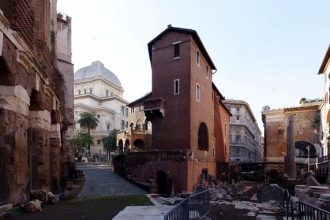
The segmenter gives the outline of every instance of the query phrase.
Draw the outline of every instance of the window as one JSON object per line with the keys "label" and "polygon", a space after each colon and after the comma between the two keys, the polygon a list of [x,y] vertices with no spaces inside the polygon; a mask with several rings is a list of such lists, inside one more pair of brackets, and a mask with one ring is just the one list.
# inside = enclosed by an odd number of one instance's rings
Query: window
{"label": "window", "polygon": [[199,101],[200,101],[200,88],[199,84],[196,84],[196,100]]}
{"label": "window", "polygon": [[128,117],[128,108],[125,108],[125,116]]}
{"label": "window", "polygon": [[208,79],[209,75],[209,68],[210,67],[206,66],[206,79]]}
{"label": "window", "polygon": [[174,58],[180,58],[180,43],[178,42],[176,43],[174,43]]}
{"label": "window", "polygon": [[213,158],[215,158],[215,147],[213,147],[212,150]]}
{"label": "window", "polygon": [[240,109],[239,107],[236,107],[236,111],[237,113],[241,110]]}
{"label": "window", "polygon": [[78,90],[78,94],[81,95],[81,90]]}
{"label": "window", "polygon": [[125,123],[124,120],[121,120],[121,130],[124,130]]}
{"label": "window", "polygon": [[196,53],[196,64],[199,65],[200,65],[200,54],[198,50]]}
{"label": "window", "polygon": [[123,106],[121,106],[121,114],[124,115],[125,115],[125,107]]}
{"label": "window", "polygon": [[110,96],[109,95],[109,90],[106,90],[106,97]]}
{"label": "window", "polygon": [[236,121],[239,121],[240,120],[240,116],[236,116]]}
{"label": "window", "polygon": [[92,94],[92,88],[89,88],[90,94]]}
{"label": "window", "polygon": [[125,127],[127,130],[128,126],[128,122],[127,121]]}
{"label": "window", "polygon": [[87,92],[86,88],[85,90],[84,88],[84,94],[88,93]]}
{"label": "window", "polygon": [[100,115],[97,115],[97,118],[100,118]]}
{"label": "window", "polygon": [[101,140],[99,138],[97,141],[97,144],[100,144],[101,142]]}
{"label": "window", "polygon": [[207,125],[203,122],[202,122],[199,127],[198,132],[198,148],[201,150],[208,150],[209,144],[208,132]]}
{"label": "window", "polygon": [[180,89],[180,80],[179,79],[175,79],[174,82],[174,92],[173,90],[174,94],[175,95],[179,95]]}
{"label": "window", "polygon": [[225,134],[227,134],[227,124],[225,122]]}
{"label": "window", "polygon": [[106,126],[107,126],[107,132],[110,132],[110,124],[108,122]]}

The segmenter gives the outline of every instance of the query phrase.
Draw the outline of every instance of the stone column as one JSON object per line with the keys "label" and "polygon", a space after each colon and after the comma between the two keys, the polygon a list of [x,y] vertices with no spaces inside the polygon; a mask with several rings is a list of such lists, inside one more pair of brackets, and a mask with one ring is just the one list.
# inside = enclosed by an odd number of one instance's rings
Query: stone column
{"label": "stone column", "polygon": [[287,154],[285,160],[285,170],[289,177],[293,179],[296,179],[296,168],[295,157],[295,153],[294,128],[294,115],[290,115],[288,119],[287,134]]}

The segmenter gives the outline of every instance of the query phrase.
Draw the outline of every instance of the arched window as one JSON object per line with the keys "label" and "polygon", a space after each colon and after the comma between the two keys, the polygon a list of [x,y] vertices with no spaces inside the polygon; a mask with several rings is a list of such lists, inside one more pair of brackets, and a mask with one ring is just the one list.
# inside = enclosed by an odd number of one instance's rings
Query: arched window
{"label": "arched window", "polygon": [[207,125],[203,122],[202,122],[199,127],[198,134],[198,149],[203,150],[208,150],[209,146],[209,142],[208,133]]}

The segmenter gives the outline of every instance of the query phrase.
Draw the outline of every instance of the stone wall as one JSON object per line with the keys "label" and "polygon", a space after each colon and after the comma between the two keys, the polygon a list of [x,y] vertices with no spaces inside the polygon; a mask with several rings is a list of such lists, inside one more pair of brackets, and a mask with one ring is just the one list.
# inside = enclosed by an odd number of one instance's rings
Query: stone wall
{"label": "stone wall", "polygon": [[[0,9],[5,11],[4,16],[0,14],[0,144],[6,146],[6,166],[0,169],[5,169],[6,186],[0,193],[6,195],[6,201],[16,203],[26,201],[29,197],[31,190],[38,189],[49,191],[56,191],[60,189],[62,163],[64,134],[68,129],[68,121],[73,120],[73,114],[66,114],[64,94],[65,87],[62,73],[58,71],[55,61],[54,46],[50,44],[53,40],[51,21],[50,10],[57,7],[51,7],[50,2],[40,0],[26,1],[6,0],[6,4],[0,0]],[[65,157],[71,157],[71,149],[65,153]],[[32,22],[29,13],[37,14]],[[67,144],[65,148],[72,149],[72,145]],[[66,95],[67,99],[70,100],[70,95]],[[38,29],[31,28],[31,21],[33,26]],[[16,13],[15,16],[9,13]],[[70,167],[67,167],[67,174]]]}

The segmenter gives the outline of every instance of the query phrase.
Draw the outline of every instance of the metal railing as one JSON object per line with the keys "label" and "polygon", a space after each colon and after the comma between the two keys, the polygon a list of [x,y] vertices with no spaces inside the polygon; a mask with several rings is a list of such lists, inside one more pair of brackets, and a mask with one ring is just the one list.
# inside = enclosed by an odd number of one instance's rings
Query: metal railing
{"label": "metal railing", "polygon": [[210,203],[210,194],[208,190],[204,190],[206,191],[199,192],[192,195],[188,198],[184,200],[164,215],[164,220],[196,220],[201,219],[207,215],[208,215],[209,211]]}
{"label": "metal railing", "polygon": [[330,220],[330,212],[321,208],[315,206],[301,201],[299,201],[295,203],[291,201],[286,203],[286,219],[295,220],[295,219],[300,220]]}

